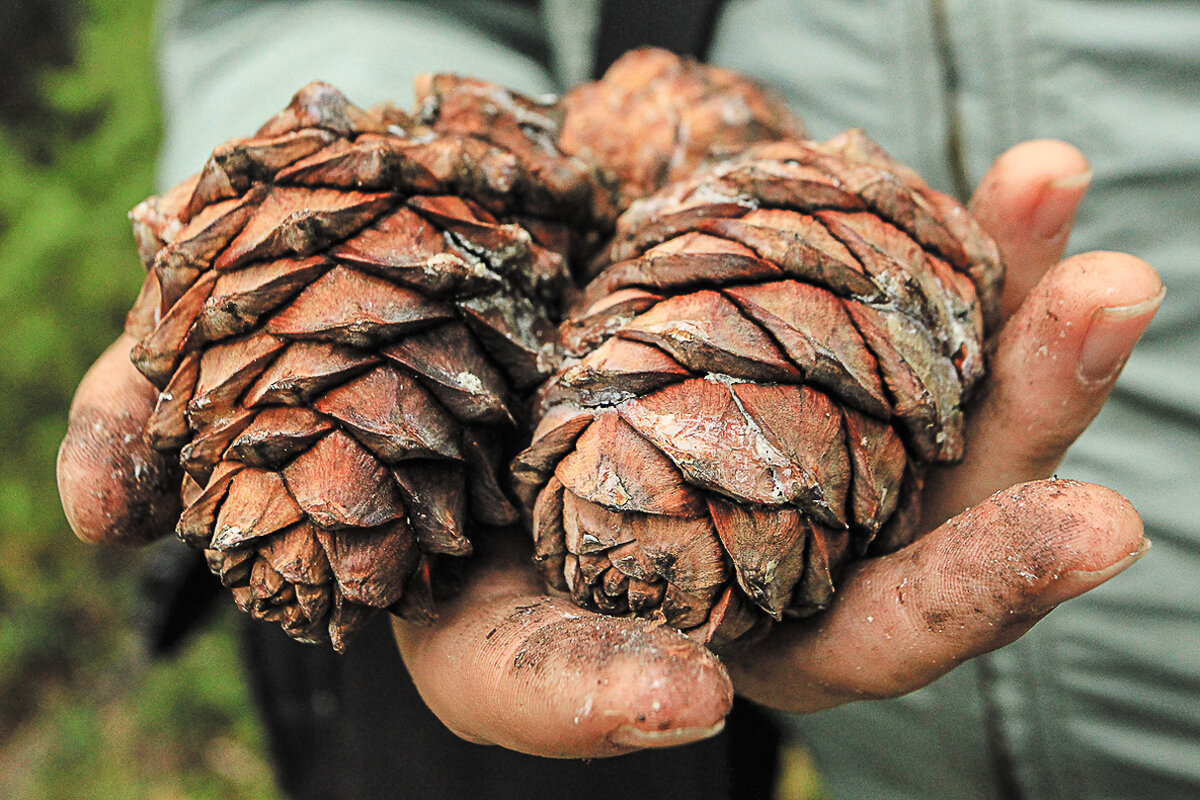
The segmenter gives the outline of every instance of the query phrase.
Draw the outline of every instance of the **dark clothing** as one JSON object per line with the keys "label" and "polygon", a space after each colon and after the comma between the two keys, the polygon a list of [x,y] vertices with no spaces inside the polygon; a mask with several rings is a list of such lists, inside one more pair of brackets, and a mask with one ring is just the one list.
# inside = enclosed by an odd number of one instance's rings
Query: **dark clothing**
{"label": "dark clothing", "polygon": [[466,742],[451,734],[423,704],[399,657],[385,615],[379,615],[342,657],[325,648],[297,644],[275,626],[257,623],[245,625],[246,654],[250,663],[254,691],[268,731],[273,758],[283,788],[297,800],[329,800],[333,798],[455,800],[477,797],[500,800],[652,798],[656,800],[715,800],[719,798],[770,798],[778,733],[754,707],[740,707],[727,723],[727,732],[694,745],[587,762],[545,759]]}

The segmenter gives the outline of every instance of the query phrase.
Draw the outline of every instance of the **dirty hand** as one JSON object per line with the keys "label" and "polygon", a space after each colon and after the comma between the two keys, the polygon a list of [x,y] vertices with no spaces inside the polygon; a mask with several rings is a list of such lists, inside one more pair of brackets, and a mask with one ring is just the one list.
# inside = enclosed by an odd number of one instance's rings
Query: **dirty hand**
{"label": "dirty hand", "polygon": [[1098,412],[1126,358],[1163,298],[1160,279],[1145,262],[1119,253],[1088,253],[1058,263],[1090,173],[1084,156],[1061,142],[1030,142],[999,158],[971,203],[976,216],[998,242],[1010,270],[1003,302],[1006,320],[986,392],[974,406],[966,461],[930,476],[924,498],[924,529],[932,532],[899,553],[853,565],[832,608],[811,620],[784,622],[759,644],[719,660],[672,630],[637,621],[601,617],[546,596],[526,561],[510,554],[486,561],[465,593],[448,605],[432,629],[396,623],[396,640],[426,701],[450,728],[469,739],[551,756],[597,756],[694,741],[719,731],[735,691],[774,708],[804,712],[865,698],[890,698],[926,685],[958,664],[1018,638],[1057,604],[1097,586],[1135,561],[1148,548],[1137,513],[1116,492],[1066,480],[1023,483],[1050,475],[1068,447]]}
{"label": "dirty hand", "polygon": [[[1062,143],[1034,142],[1019,146],[998,160],[976,193],[972,210],[1000,244],[1009,272],[1003,307],[1006,316],[987,389],[973,409],[967,460],[930,476],[924,499],[926,536],[902,551],[853,566],[832,609],[811,620],[778,624],[765,641],[720,660],[681,634],[646,621],[602,617],[545,594],[521,542],[495,542],[481,550],[464,593],[439,607],[439,621],[427,628],[395,622],[396,637],[407,665],[425,700],[446,725],[464,738],[546,756],[595,757],[698,740],[719,730],[736,691],[775,708],[806,712],[858,699],[891,697],[922,687],[967,659],[1013,641],[1056,605],[1118,574],[1147,549],[1138,515],[1122,497],[1100,487],[1065,481],[1022,482],[1049,476],[1068,446],[1098,412],[1126,358],[1162,299],[1162,285],[1153,270],[1135,258],[1117,253],[1089,253],[1058,262],[1090,173],[1082,155]],[[127,359],[132,340],[122,336],[95,364],[79,387],[59,462],[60,487],[70,522],[82,539],[137,544],[162,534],[178,514],[178,467],[144,444],[139,433],[156,395]]]}

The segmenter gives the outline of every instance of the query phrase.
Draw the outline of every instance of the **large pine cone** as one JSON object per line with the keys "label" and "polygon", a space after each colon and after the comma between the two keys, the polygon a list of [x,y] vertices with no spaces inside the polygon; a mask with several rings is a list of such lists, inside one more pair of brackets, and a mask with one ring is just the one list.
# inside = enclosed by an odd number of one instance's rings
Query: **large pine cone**
{"label": "large pine cone", "polygon": [[199,175],[131,214],[149,277],[128,326],[141,340],[132,354],[137,367],[162,393],[146,434],[157,449],[179,449],[186,474],[178,536],[206,552],[211,567],[251,615],[279,622],[297,640],[331,642],[338,651],[378,608],[420,621],[431,615],[433,562],[471,553],[469,534],[518,521],[502,472],[529,424],[521,401],[552,372],[554,323],[567,290],[566,256],[575,239],[572,229],[588,230],[594,209],[611,205],[610,192],[597,188],[590,165],[557,152],[558,110],[481,82],[437,75],[421,81],[416,119],[388,106],[364,112],[327,84],[311,84],[253,137],[220,146]]}
{"label": "large pine cone", "polygon": [[926,464],[955,461],[964,452],[962,406],[984,372],[984,333],[995,320],[1000,267],[996,248],[958,204],[933,190],[860,133],[851,132],[821,145],[796,140],[762,145],[633,205],[621,218],[602,270],[585,292],[580,311],[561,328],[564,347],[577,359],[546,386],[534,443],[513,465],[533,520],[537,559],[549,582],[587,608],[655,616],[712,644],[726,643],[783,616],[808,616],[830,603],[840,570],[851,558],[894,549],[911,541]]}

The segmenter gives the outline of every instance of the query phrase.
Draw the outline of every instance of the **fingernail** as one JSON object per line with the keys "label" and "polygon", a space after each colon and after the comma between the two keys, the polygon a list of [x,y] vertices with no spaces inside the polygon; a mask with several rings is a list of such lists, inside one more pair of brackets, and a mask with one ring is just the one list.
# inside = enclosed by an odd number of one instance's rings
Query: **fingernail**
{"label": "fingernail", "polygon": [[670,747],[699,741],[710,738],[721,732],[724,727],[724,719],[713,726],[702,728],[695,727],[670,729],[661,731],[640,729],[630,725],[624,725],[618,728],[609,735],[610,740],[619,745],[642,748]]}
{"label": "fingernail", "polygon": [[1081,351],[1078,372],[1079,380],[1085,384],[1103,383],[1114,379],[1123,367],[1130,353],[1165,297],[1165,286],[1153,296],[1136,304],[1114,307],[1101,307],[1093,313]]}
{"label": "fingernail", "polygon": [[1058,189],[1077,189],[1089,187],[1093,177],[1093,171],[1089,169],[1083,172],[1061,177],[1051,182],[1049,186]]}
{"label": "fingernail", "polygon": [[1091,170],[1061,177],[1047,184],[1045,189],[1038,201],[1033,220],[1033,230],[1038,237],[1048,240],[1054,240],[1065,237],[1073,225],[1077,209],[1082,196],[1091,182],[1093,175]]}
{"label": "fingernail", "polygon": [[1039,612],[1046,612],[1063,602],[1076,597],[1100,585],[1126,569],[1145,555],[1151,548],[1150,540],[1143,537],[1137,549],[1131,552],[1107,567],[1095,571],[1075,570],[1064,572],[1038,596],[1037,605]]}

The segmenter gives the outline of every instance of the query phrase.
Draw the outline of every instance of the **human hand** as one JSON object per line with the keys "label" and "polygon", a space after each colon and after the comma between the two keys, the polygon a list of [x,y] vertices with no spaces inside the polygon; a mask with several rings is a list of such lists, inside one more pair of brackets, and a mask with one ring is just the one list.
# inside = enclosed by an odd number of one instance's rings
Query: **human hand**
{"label": "human hand", "polygon": [[[992,491],[1047,475],[1101,406],[1125,358],[1161,300],[1161,284],[1149,266],[1128,256],[1099,252],[1057,264],[1078,202],[1086,187],[1087,164],[1074,149],[1055,143],[1029,143],[1002,157],[978,191],[973,210],[1000,244],[1010,271],[1004,311],[1011,316],[999,342],[989,387],[974,409],[968,459],[931,477],[925,499],[927,536],[896,554],[854,566],[833,608],[813,620],[780,624],[763,643],[720,660],[676,631],[646,621],[601,617],[545,595],[518,542],[483,542],[464,593],[441,606],[439,620],[427,629],[396,622],[396,638],[414,679],[431,708],[462,737],[549,756],[590,757],[694,741],[718,730],[732,700],[733,689],[774,707],[804,712],[866,697],[889,697],[921,687],[964,660],[1014,640],[1056,604],[1107,580],[1145,551],[1140,522],[1129,504],[1109,490],[1070,482],[1046,482],[1015,487],[981,503]],[[166,530],[177,511],[167,460],[141,443],[139,422],[150,410],[154,391],[128,363],[125,336],[100,359],[81,385],[58,466],[65,507],[76,532],[88,540],[138,542]],[[973,509],[940,526],[940,521],[978,502]]]}
{"label": "human hand", "polygon": [[1119,253],[1089,253],[1058,263],[1091,172],[1081,153],[1060,142],[1033,142],[1018,146],[998,160],[979,188],[971,209],[1000,245],[1009,271],[1002,312],[1006,318],[986,390],[972,409],[967,460],[930,476],[924,498],[924,538],[897,553],[853,566],[832,609],[810,620],[784,622],[760,644],[725,654],[723,668],[709,652],[669,629],[634,620],[603,618],[546,595],[528,565],[517,559],[483,561],[474,579],[430,629],[395,623],[397,641],[424,699],[449,727],[466,738],[544,755],[596,756],[696,740],[719,730],[734,691],[776,708],[807,712],[858,699],[894,697],[924,686],[963,661],[1013,641],[1059,603],[1093,588],[1130,565],[1148,548],[1136,511],[1112,490],[1070,481],[1023,482],[1046,477],[1101,407],[1126,358],[1162,299],[1161,281],[1145,262]]}

